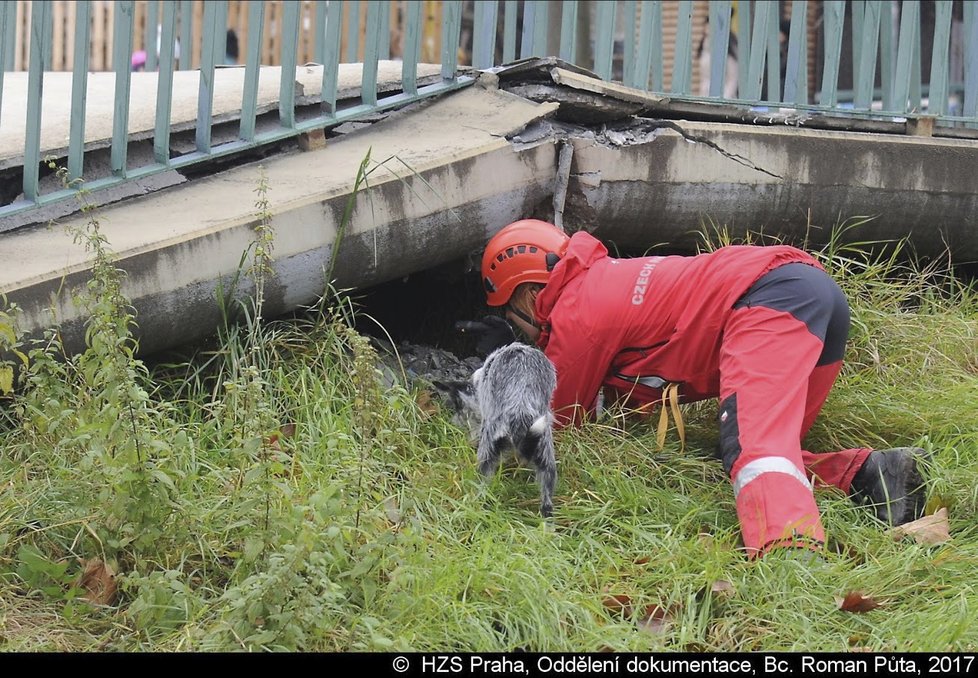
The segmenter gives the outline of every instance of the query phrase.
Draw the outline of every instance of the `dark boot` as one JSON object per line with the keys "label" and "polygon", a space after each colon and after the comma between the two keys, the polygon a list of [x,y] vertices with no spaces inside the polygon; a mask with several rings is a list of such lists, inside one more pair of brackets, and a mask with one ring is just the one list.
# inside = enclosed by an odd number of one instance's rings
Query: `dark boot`
{"label": "dark boot", "polygon": [[854,502],[870,505],[878,518],[892,526],[900,525],[917,519],[923,515],[926,501],[926,490],[918,461],[926,456],[926,452],[919,448],[904,447],[872,452],[852,480],[850,495]]}

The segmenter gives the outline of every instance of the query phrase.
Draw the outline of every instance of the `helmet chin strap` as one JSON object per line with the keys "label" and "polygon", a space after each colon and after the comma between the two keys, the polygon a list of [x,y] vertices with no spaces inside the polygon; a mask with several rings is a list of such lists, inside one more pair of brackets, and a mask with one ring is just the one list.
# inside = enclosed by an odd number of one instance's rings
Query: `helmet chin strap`
{"label": "helmet chin strap", "polygon": [[534,319],[529,316],[511,305],[507,308],[511,312],[527,323],[534,327],[539,328],[539,326]]}

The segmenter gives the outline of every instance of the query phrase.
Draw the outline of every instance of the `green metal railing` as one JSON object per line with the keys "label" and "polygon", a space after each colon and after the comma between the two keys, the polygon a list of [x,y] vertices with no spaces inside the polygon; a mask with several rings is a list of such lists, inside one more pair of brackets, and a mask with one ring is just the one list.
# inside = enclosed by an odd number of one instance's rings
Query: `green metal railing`
{"label": "green metal railing", "polygon": [[[256,132],[260,44],[268,2],[252,2],[248,8],[248,39],[238,139],[226,143],[212,144],[214,75],[225,39],[227,1],[205,2],[195,148],[189,153],[170,158],[171,109],[176,38],[188,49],[191,2],[162,1],[160,7],[160,53],[147,49],[147,68],[159,70],[152,164],[129,168],[127,131],[134,1],[116,2],[113,50],[115,101],[110,163],[112,175],[86,183],[91,190],[234,153],[467,85],[474,78],[460,73],[459,63],[483,70],[521,58],[551,55],[592,70],[598,77],[679,99],[754,108],[786,108],[859,118],[889,119],[931,115],[939,127],[978,127],[978,3],[946,0],[925,3],[929,18],[925,29],[921,0],[794,0],[785,16],[786,4],[777,1],[685,0],[564,1],[506,0],[448,1],[441,3],[441,79],[435,84],[419,87],[417,74],[425,7],[419,0],[405,0],[399,13],[403,37],[401,91],[381,99],[377,87],[378,61],[390,55],[391,3],[386,0],[316,2],[313,29],[317,58],[323,62],[320,115],[299,121],[296,117],[294,78],[281,77],[277,128]],[[0,207],[0,226],[4,216],[70,197],[71,190],[40,195],[38,168],[42,160],[40,107],[52,36],[49,3],[33,1],[22,199]],[[72,180],[85,172],[85,97],[88,67],[90,1],[78,2],[67,166]],[[723,98],[727,60],[714,57],[700,79],[709,78],[708,96],[696,96],[693,87],[697,51],[707,18],[710,29],[701,46],[714,55],[726,55],[736,43],[736,96]],[[295,72],[302,2],[285,1],[279,16],[283,73]],[[337,103],[338,64],[356,60],[363,31],[362,90],[359,102],[342,106]],[[4,75],[13,62],[14,2],[0,0],[0,105]],[[157,37],[147,21],[146,43]],[[666,15],[676,28],[666,35]],[[459,44],[463,35],[472,35],[470,44]],[[340,55],[341,37],[345,36],[346,54]],[[964,54],[955,63],[951,49]]]}
{"label": "green metal railing", "polygon": [[[420,87],[417,74],[420,49],[421,2],[407,2],[400,93],[378,98],[378,61],[390,52],[389,2],[367,2],[364,30],[365,38],[360,103],[340,107],[337,102],[340,31],[346,27],[351,48],[345,62],[356,60],[360,30],[357,2],[317,2],[316,52],[324,57],[320,114],[300,121],[296,118],[295,77],[280,78],[277,129],[256,132],[260,48],[267,2],[251,2],[248,7],[248,43],[238,139],[226,143],[212,144],[214,76],[226,42],[226,0],[209,0],[203,4],[204,18],[194,151],[170,157],[171,105],[173,96],[174,48],[178,12],[188,9],[192,3],[162,0],[160,54],[153,52],[153,65],[159,72],[153,148],[155,162],[134,168],[128,165],[128,129],[134,20],[134,0],[120,0],[115,3],[112,60],[115,77],[114,113],[111,142],[111,175],[82,184],[90,192],[168,170],[184,168],[203,161],[240,152],[359,117],[367,113],[400,106],[469,84],[473,77],[459,74],[456,49],[442,49],[441,81]],[[30,5],[31,24],[26,135],[23,165],[23,198],[0,208],[0,232],[4,217],[74,197],[75,189],[61,189],[42,195],[38,186],[42,160],[40,112],[46,66],[50,61],[51,5],[37,0]],[[91,2],[78,1],[74,40],[75,47],[67,167],[70,181],[82,178],[85,171],[85,124]],[[300,1],[282,2],[281,57],[282,73],[295,73],[299,32]],[[9,70],[13,55],[6,49],[13,24],[14,2],[0,0],[0,98],[3,73]],[[461,1],[443,3],[442,39],[445,45],[459,44]],[[184,50],[189,49],[191,35],[182,34]],[[191,25],[184,13],[181,28]]]}

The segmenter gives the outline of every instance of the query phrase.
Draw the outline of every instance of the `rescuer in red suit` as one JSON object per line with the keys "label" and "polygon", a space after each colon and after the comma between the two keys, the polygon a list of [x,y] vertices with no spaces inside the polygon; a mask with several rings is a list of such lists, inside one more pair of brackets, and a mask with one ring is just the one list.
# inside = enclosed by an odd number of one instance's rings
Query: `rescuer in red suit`
{"label": "rescuer in red suit", "polygon": [[915,519],[924,513],[925,490],[917,461],[923,451],[912,447],[880,451],[864,448],[814,454],[800,447],[840,371],[849,327],[849,305],[838,286],[811,255],[790,246],[730,246],[695,256],[612,258],[602,243],[584,231],[569,236],[552,224],[528,218],[506,226],[488,241],[481,266],[489,306],[506,306],[506,316],[555,363],[558,381],[552,404],[557,426],[577,424],[594,415],[601,389],[636,408],[663,402],[663,391],[677,384],[680,402],[719,398],[719,454],[732,482],[744,543],[752,558],[780,545],[816,548],[825,541],[812,487],[835,486],[858,501],[872,504],[881,520],[895,526]]}

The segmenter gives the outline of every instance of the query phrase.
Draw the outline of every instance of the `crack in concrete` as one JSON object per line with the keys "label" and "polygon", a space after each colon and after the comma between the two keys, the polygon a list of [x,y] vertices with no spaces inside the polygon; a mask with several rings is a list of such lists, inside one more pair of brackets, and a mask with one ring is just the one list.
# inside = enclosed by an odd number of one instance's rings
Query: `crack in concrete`
{"label": "crack in concrete", "polygon": [[675,122],[666,120],[658,120],[656,121],[650,121],[658,128],[666,127],[675,131],[688,141],[696,143],[702,143],[715,150],[724,156],[744,166],[759,172],[783,181],[784,177],[756,165],[749,159],[736,153],[727,151],[711,140],[697,135],[690,134]]}

